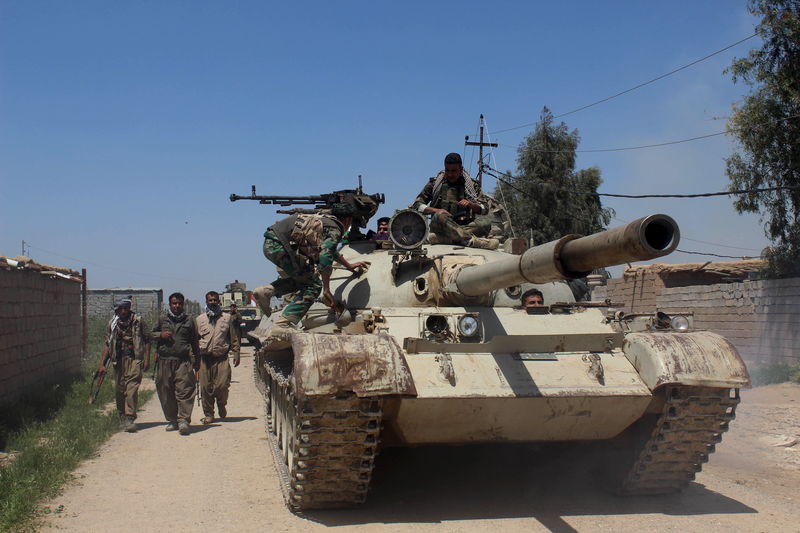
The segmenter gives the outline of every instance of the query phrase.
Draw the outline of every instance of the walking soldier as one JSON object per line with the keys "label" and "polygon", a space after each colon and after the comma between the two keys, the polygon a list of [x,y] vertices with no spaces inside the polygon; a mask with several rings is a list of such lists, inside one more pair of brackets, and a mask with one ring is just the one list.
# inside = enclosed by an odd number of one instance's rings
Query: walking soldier
{"label": "walking soldier", "polygon": [[107,326],[106,339],[98,368],[98,375],[105,373],[109,362],[113,364],[114,370],[116,404],[123,430],[134,433],[138,429],[135,423],[138,401],[138,390],[141,383],[143,372],[148,369],[150,361],[150,339],[145,335],[144,322],[131,311],[131,299],[122,299],[115,302],[115,315]]}
{"label": "walking soldier", "polygon": [[152,338],[157,341],[157,367],[156,387],[161,406],[168,424],[165,430],[170,431],[178,430],[181,435],[189,435],[194,396],[196,384],[195,372],[199,367],[199,357],[192,358],[192,353],[199,354],[197,329],[195,321],[184,313],[184,296],[177,292],[168,296],[169,308],[159,318],[153,329]]}
{"label": "walking soldier", "polygon": [[201,422],[209,425],[214,419],[214,407],[215,399],[220,419],[224,419],[227,415],[226,407],[231,380],[231,367],[228,361],[228,352],[232,351],[234,368],[240,365],[240,336],[238,323],[233,314],[223,313],[218,292],[211,291],[206,294],[206,312],[195,318],[199,337],[200,369],[199,373],[201,394],[204,417]]}

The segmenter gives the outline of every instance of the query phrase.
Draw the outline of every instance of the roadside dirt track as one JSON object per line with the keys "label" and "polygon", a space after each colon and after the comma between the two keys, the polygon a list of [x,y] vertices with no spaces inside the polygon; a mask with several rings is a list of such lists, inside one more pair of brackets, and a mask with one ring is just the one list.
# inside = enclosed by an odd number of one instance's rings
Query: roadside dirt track
{"label": "roadside dirt track", "polygon": [[800,439],[800,386],[785,384],[744,391],[737,418],[709,463],[685,492],[674,496],[619,498],[604,491],[595,475],[592,447],[586,445],[443,447],[384,451],[378,459],[368,502],[359,509],[317,512],[299,518],[285,508],[264,431],[263,402],[252,381],[251,352],[245,347],[241,366],[234,369],[228,420],[205,426],[193,426],[194,432],[186,438],[166,431],[158,400],[154,397],[139,416],[140,433],[114,435],[96,457],[82,464],[62,495],[46,505],[62,511],[48,515],[38,530],[46,532],[99,532],[199,531],[230,532],[319,531],[330,528],[343,533],[356,531],[481,532],[496,530],[515,532],[638,532],[642,531],[757,532],[800,532],[800,443],[790,445]]}

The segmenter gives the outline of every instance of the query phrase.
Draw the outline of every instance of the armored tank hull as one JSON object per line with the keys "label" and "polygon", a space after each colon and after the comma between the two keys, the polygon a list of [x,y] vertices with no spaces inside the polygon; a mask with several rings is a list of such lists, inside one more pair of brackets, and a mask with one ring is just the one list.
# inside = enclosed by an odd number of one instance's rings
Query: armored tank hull
{"label": "armored tank hull", "polygon": [[[610,312],[607,303],[576,302],[565,279],[584,274],[598,262],[608,265],[662,255],[677,246],[677,226],[666,216],[669,236],[661,235],[664,217],[580,239],[570,236],[519,255],[445,245],[379,247],[371,242],[353,243],[342,251],[349,261],[372,261],[368,271],[357,275],[345,270],[334,271],[331,282],[335,295],[349,310],[339,317],[322,305],[312,307],[300,330],[275,343],[268,318],[252,333],[263,345],[256,355],[255,380],[264,394],[269,433],[288,505],[294,510],[349,506],[365,501],[376,455],[381,447],[506,442],[593,441],[613,443],[615,469],[609,473],[616,491],[627,494],[663,493],[680,490],[699,472],[735,415],[739,388],[750,386],[747,371],[735,348],[718,334],[690,329],[690,317],[631,316]],[[530,313],[520,307],[520,294],[533,286],[542,292],[546,306]]]}

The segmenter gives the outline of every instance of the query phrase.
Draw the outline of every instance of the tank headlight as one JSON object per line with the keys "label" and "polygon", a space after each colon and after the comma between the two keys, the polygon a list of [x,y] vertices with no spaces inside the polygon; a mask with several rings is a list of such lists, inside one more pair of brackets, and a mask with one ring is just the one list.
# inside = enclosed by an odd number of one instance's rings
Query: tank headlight
{"label": "tank headlight", "polygon": [[425,323],[426,329],[435,335],[440,335],[448,330],[448,322],[446,317],[442,315],[431,315],[427,317]]}
{"label": "tank headlight", "polygon": [[457,324],[459,332],[462,336],[469,337],[475,336],[478,332],[479,328],[479,324],[477,319],[474,316],[468,315],[460,317]]}
{"label": "tank headlight", "polygon": [[671,318],[670,325],[672,329],[677,330],[684,331],[689,329],[689,321],[686,317],[682,316],[675,316]]}

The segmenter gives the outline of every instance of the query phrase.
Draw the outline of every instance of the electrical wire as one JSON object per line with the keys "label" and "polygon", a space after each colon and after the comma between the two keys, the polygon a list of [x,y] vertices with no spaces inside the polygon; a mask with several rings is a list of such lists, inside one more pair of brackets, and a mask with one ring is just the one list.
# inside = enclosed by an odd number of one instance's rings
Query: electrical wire
{"label": "electrical wire", "polygon": [[[748,189],[740,189],[736,190],[706,193],[682,194],[652,194],[632,195],[612,193],[587,192],[571,189],[564,189],[545,182],[531,182],[536,186],[545,186],[556,190],[587,195],[605,197],[631,199],[662,198],[703,198],[719,196],[724,196],[748,194],[753,194],[786,190],[795,190],[800,189],[800,185],[793,185]],[[504,179],[492,173],[494,172],[498,173],[510,178],[516,178],[513,176],[490,167],[483,171],[519,191]]]}
{"label": "electrical wire", "polygon": [[[678,140],[652,144],[628,147],[597,149],[573,150],[545,150],[525,147],[526,150],[538,153],[588,153],[611,152],[635,150],[673,145],[705,139],[726,134],[727,130],[719,132]],[[776,121],[781,122],[797,118],[800,118],[800,115],[792,115],[790,116],[781,118]],[[766,123],[757,124],[746,129],[753,130],[768,124]],[[510,145],[500,144],[500,146],[515,149],[519,148]],[[744,129],[732,129],[730,132],[744,131]]]}
{"label": "electrical wire", "polygon": [[687,254],[708,256],[720,258],[733,259],[739,259],[743,260],[750,259],[759,259],[759,257],[743,256],[730,256],[704,252],[690,251],[680,249],[676,249],[673,251]]}
{"label": "electrical wire", "polygon": [[[753,34],[705,56],[673,70],[610,96],[601,99],[591,103],[554,116],[553,118],[560,118],[586,109],[613,99],[670,76],[725,51],[746,41],[756,36],[757,32]],[[535,121],[517,126],[496,131],[496,135],[506,132],[531,126],[537,123]]]}
{"label": "electrical wire", "polygon": [[[726,248],[742,250],[759,252],[759,250],[752,248],[734,246],[689,238],[685,236],[681,239],[698,243]],[[513,189],[521,194],[530,198],[535,198],[530,193],[517,187],[513,184],[501,178],[490,171],[485,169],[484,172]],[[611,218],[623,224],[629,223],[630,221],[624,220],[612,215]],[[569,190],[569,191],[560,187],[558,190],[569,192],[580,192],[583,194],[594,194],[592,193],[582,193],[581,191]],[[740,257],[736,256],[718,256],[721,257],[732,258],[736,259]],[[698,254],[701,252],[685,252],[688,253],[693,253]],[[588,222],[588,219],[582,218],[580,219]],[[500,173],[509,176],[511,176],[508,173]]]}

